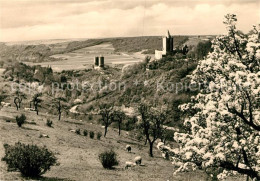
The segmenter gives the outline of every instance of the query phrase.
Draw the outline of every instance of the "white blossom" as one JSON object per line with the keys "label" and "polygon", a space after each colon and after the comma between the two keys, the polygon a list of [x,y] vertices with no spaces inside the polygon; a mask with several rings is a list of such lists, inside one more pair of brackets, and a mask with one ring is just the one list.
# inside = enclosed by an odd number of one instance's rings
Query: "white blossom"
{"label": "white blossom", "polygon": [[[214,166],[218,168],[224,160],[234,166],[238,165],[239,168],[251,169],[254,172],[260,172],[260,146],[259,142],[260,136],[260,123],[260,71],[259,67],[260,63],[260,26],[255,27],[250,35],[245,35],[236,29],[235,23],[236,19],[236,15],[227,15],[224,23],[227,25],[228,34],[220,36],[212,41],[213,52],[209,54],[206,60],[201,60],[196,69],[191,76],[191,82],[206,82],[210,80],[209,84],[209,89],[203,88],[197,96],[192,97],[192,102],[179,106],[182,111],[195,110],[195,114],[187,116],[183,124],[188,127],[191,132],[183,133],[175,132],[174,138],[179,145],[178,151],[173,152],[169,147],[168,151],[172,153],[172,158],[173,162],[178,168],[173,174],[183,171],[188,171],[189,165],[196,169],[196,163],[200,162],[204,168]],[[224,168],[218,175],[218,179],[225,179],[227,176],[238,173],[233,169],[228,169]],[[245,153],[248,158],[245,159]]]}

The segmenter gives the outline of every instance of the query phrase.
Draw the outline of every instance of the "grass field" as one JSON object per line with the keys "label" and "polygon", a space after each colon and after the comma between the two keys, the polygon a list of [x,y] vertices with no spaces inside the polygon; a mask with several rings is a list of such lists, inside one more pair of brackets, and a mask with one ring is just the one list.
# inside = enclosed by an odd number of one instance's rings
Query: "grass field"
{"label": "grass field", "polygon": [[[29,144],[36,144],[41,146],[45,145],[56,154],[60,165],[52,167],[51,170],[44,174],[42,180],[71,180],[88,181],[98,180],[102,181],[119,180],[146,181],[201,181],[206,180],[206,175],[200,171],[183,173],[177,175],[173,175],[173,167],[171,162],[162,158],[158,150],[154,148],[155,157],[151,159],[148,155],[148,145],[144,146],[143,142],[139,142],[131,136],[127,135],[124,130],[119,137],[116,129],[110,128],[106,138],[102,137],[101,140],[91,139],[82,135],[78,135],[69,131],[71,129],[75,129],[80,128],[83,133],[84,128],[95,133],[104,129],[99,125],[68,118],[62,118],[62,121],[57,121],[57,117],[49,114],[41,113],[37,117],[35,112],[21,110],[17,112],[14,107],[9,107],[0,109],[0,157],[4,156],[3,143],[13,144],[18,141]],[[108,170],[104,169],[98,159],[98,154],[103,151],[112,148],[118,153],[119,165],[113,170]],[[0,180],[21,180],[23,179],[18,172],[8,172],[5,163],[0,161]],[[125,161],[132,161],[136,155],[142,156],[144,166],[138,166],[125,170],[124,165]],[[34,122],[37,124],[26,124],[20,129],[14,121],[15,115],[19,115],[25,113],[28,122]],[[54,122],[52,128],[45,125],[48,117]],[[124,150],[126,144],[132,145],[132,153],[129,153]],[[39,138],[40,134],[47,134],[50,138]],[[236,178],[227,180],[240,180]]]}
{"label": "grass field", "polygon": [[116,64],[130,64],[138,62],[143,60],[145,56],[146,55],[139,53],[141,52],[131,53],[116,53],[114,52],[114,48],[111,43],[104,43],[102,44],[76,50],[72,52],[62,54],[58,54],[51,56],[55,58],[60,58],[64,60],[59,61],[47,62],[37,63],[27,62],[28,65],[33,65],[50,66],[52,67],[54,71],[71,70],[76,70],[80,69],[89,68],[93,65],[93,60],[95,56],[103,55],[105,59],[105,64],[109,65]]}
{"label": "grass field", "polygon": [[[55,166],[43,176],[47,178],[55,178],[73,180],[150,180],[158,181],[173,180],[183,180],[180,175],[173,178],[172,172],[173,168],[170,161],[165,160],[161,157],[159,152],[155,149],[155,157],[151,159],[148,155],[148,147],[137,141],[123,131],[122,135],[118,137],[117,130],[110,128],[108,133],[107,138],[102,137],[101,140],[94,139],[73,133],[68,130],[79,128],[83,131],[83,129],[87,129],[88,131],[103,132],[103,128],[99,125],[92,124],[71,119],[63,119],[63,121],[56,121],[57,117],[40,113],[40,116],[36,116],[35,112],[25,111],[20,111],[19,113],[13,107],[9,108],[1,108],[0,113],[0,157],[3,157],[3,143],[13,144],[18,141],[30,144],[45,145],[51,150],[55,152],[60,164],[59,166]],[[110,148],[114,149],[118,154],[119,158],[119,165],[113,170],[108,170],[104,169],[98,159],[98,154],[102,151]],[[0,180],[20,180],[21,178],[19,172],[7,172],[5,163],[0,161]],[[144,166],[136,167],[128,170],[124,170],[124,165],[125,161],[131,161],[137,155],[142,156]],[[26,124],[21,128],[18,127],[14,121],[14,116],[20,114],[21,112],[25,113],[29,122],[35,121],[36,125],[32,124]],[[203,174],[193,173],[185,175],[186,180],[201,180]],[[53,128],[45,126],[47,117],[54,121]],[[127,153],[124,149],[126,144],[130,144],[132,147],[132,153]],[[39,138],[40,134],[47,134],[50,138]],[[12,122],[6,122],[6,120],[10,120]]]}
{"label": "grass field", "polygon": [[[64,52],[61,54],[55,54],[49,57],[55,58],[62,61],[46,61],[38,63],[26,62],[28,65],[32,65],[51,66],[54,71],[71,70],[78,70],[87,68],[91,68],[93,64],[93,60],[95,56],[103,55],[105,58],[105,64],[109,65],[122,64],[131,64],[142,61],[146,55],[148,55],[154,58],[154,50],[156,49],[160,50],[162,47],[162,37],[130,37],[128,38],[112,38],[92,40],[81,41],[67,42],[56,42],[56,44],[52,44],[50,45],[53,52]],[[213,36],[174,36],[174,44],[175,48],[186,44],[189,46],[194,47],[201,41],[212,39]],[[145,52],[149,54],[144,54],[142,52]],[[69,51],[65,51],[66,48]],[[94,44],[94,46],[90,45]]]}

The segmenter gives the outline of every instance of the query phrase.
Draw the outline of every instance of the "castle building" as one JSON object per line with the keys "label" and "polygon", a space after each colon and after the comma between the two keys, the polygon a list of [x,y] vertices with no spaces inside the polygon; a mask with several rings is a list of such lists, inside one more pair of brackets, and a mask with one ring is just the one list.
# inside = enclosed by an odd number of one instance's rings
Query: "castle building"
{"label": "castle building", "polygon": [[163,37],[162,42],[163,46],[162,51],[158,50],[155,50],[155,59],[158,60],[167,55],[171,54],[173,51],[174,44],[173,37],[174,36],[171,36],[169,31],[168,31],[166,36]]}
{"label": "castle building", "polygon": [[104,56],[98,56],[100,57],[96,56],[94,58],[94,66],[95,70],[97,68],[104,68]]}

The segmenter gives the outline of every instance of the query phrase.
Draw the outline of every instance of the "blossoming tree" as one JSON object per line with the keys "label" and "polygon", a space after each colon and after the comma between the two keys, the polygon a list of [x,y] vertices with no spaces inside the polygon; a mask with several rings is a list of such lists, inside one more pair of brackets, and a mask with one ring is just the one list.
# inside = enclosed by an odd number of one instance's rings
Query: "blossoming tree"
{"label": "blossoming tree", "polygon": [[257,28],[256,25],[249,34],[244,34],[240,31],[236,29],[236,16],[232,14],[227,14],[224,22],[228,31],[227,35],[220,36],[213,40],[213,52],[209,54],[205,60],[201,60],[196,69],[191,76],[192,83],[201,83],[201,88],[200,93],[195,97],[193,97],[190,103],[180,106],[180,108],[188,114],[184,122],[188,129],[186,133],[175,133],[174,138],[179,144],[179,148],[169,149],[173,158],[173,162],[178,168],[174,173],[200,168],[207,170],[217,170],[217,179],[223,179],[229,175],[238,173],[246,175],[256,180],[260,180],[260,96],[260,24]]}

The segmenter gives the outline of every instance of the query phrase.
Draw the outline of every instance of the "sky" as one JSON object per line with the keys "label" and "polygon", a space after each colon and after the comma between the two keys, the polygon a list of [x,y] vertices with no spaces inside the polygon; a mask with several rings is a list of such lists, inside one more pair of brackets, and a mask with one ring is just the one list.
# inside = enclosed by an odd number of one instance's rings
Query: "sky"
{"label": "sky", "polygon": [[144,36],[164,36],[169,29],[172,35],[215,35],[225,33],[225,28],[223,24],[224,15],[228,13],[232,13],[237,15],[238,21],[237,25],[240,30],[247,32],[255,25],[260,24],[260,0],[94,0],[0,0],[0,42],[52,39],[90,38],[115,37]]}

